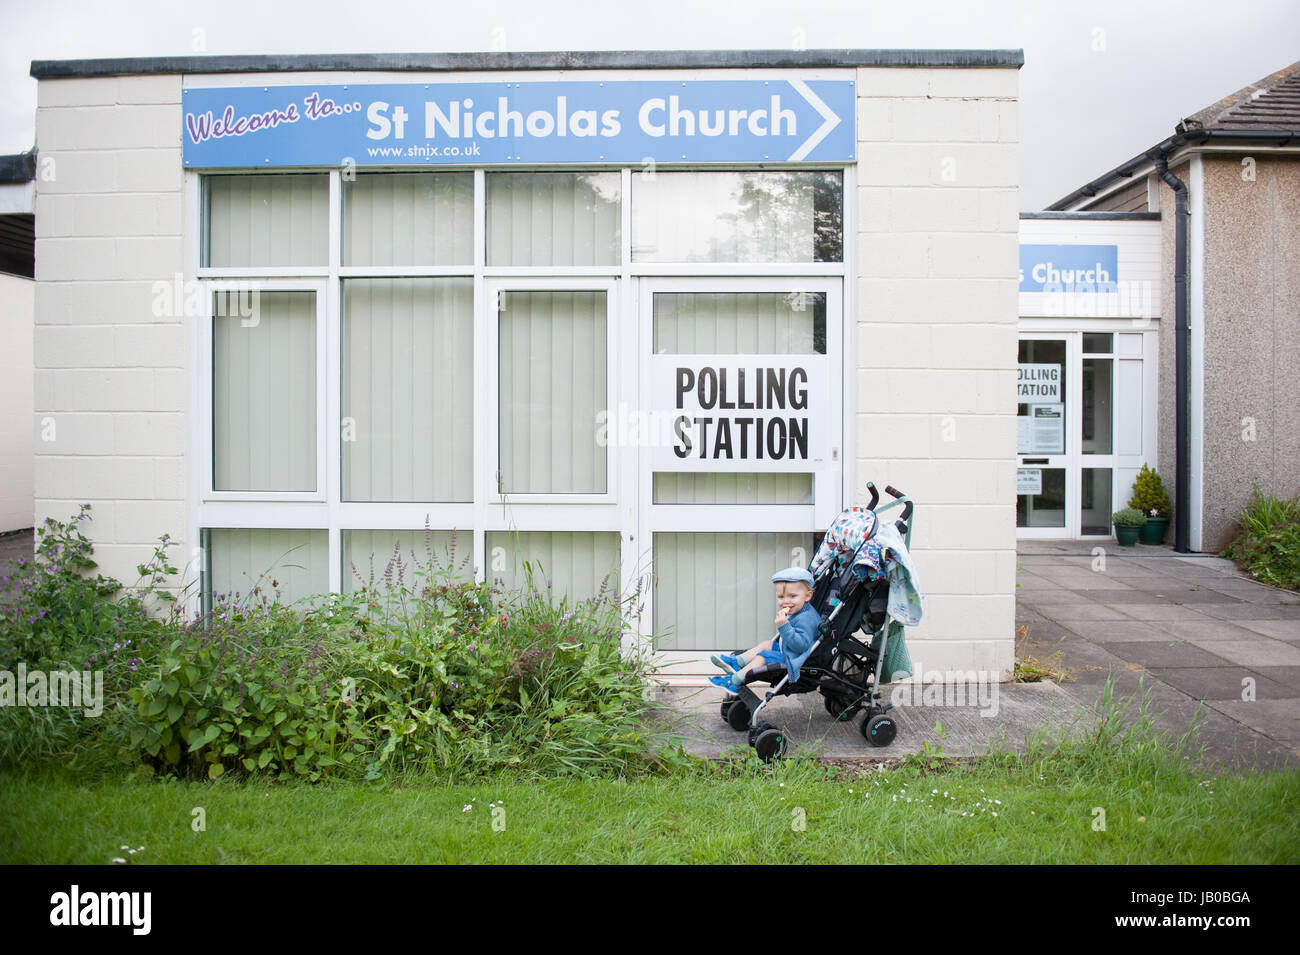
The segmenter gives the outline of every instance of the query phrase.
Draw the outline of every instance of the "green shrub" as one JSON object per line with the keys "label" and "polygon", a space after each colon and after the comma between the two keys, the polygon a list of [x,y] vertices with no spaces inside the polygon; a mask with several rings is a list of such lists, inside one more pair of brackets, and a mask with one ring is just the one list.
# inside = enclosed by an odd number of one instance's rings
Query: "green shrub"
{"label": "green shrub", "polygon": [[1140,511],[1133,508],[1125,508],[1113,513],[1113,524],[1123,526],[1143,526],[1146,522],[1146,516]]}
{"label": "green shrub", "polygon": [[1253,498],[1240,519],[1241,531],[1220,555],[1235,561],[1254,578],[1272,585],[1300,591],[1300,498],[1288,500],[1262,494],[1257,487]]}
{"label": "green shrub", "polygon": [[1168,517],[1171,511],[1171,502],[1158,472],[1144,464],[1134,482],[1131,496],[1127,507],[1139,510],[1145,515],[1151,516]]}
{"label": "green shrub", "polygon": [[92,508],[86,503],[75,517],[65,522],[48,517],[38,530],[34,559],[20,559],[0,581],[0,670],[16,673],[20,662],[31,671],[97,671],[102,673],[105,711],[98,717],[87,717],[83,709],[52,706],[0,706],[0,764],[61,755],[88,743],[116,718],[108,704],[142,679],[142,662],[168,634],[167,610],[175,604],[173,594],[159,588],[174,571],[165,554],[171,542],[161,539],[150,561],[136,567],[141,579],[129,590],[118,581],[96,573],[92,544],[82,531]]}
{"label": "green shrub", "polygon": [[216,778],[232,772],[318,780],[328,775],[382,779],[409,772],[464,779],[507,771],[535,775],[590,775],[642,771],[657,764],[656,741],[642,731],[648,708],[649,654],[622,644],[638,593],[619,599],[605,593],[574,603],[551,600],[549,588],[531,586],[540,568],[526,568],[529,584],[518,593],[466,579],[454,559],[392,569],[347,595],[316,596],[286,608],[256,585],[248,596],[214,595],[210,611],[189,622],[168,607],[159,588],[175,570],[165,560],[166,539],[131,590],[110,579],[82,576],[94,568],[90,543],[79,531],[85,509],[69,524],[48,523],[36,564],[18,569],[16,595],[0,619],[0,659],[12,665],[104,669],[104,713],[97,719],[69,709],[4,707],[0,719],[0,762],[56,757],[102,771],[111,766],[136,765],[170,776]]}

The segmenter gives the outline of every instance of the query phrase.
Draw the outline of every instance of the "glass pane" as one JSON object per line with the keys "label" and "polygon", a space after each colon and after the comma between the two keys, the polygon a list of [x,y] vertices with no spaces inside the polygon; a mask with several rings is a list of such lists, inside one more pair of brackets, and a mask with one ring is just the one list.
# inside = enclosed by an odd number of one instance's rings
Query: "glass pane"
{"label": "glass pane", "polygon": [[824,293],[793,291],[776,293],[655,293],[653,297],[653,347],[656,354],[826,354],[826,297]]}
{"label": "glass pane", "polygon": [[604,493],[607,488],[607,453],[597,434],[607,404],[607,317],[605,291],[511,291],[500,295],[499,427],[500,485],[501,493]]}
{"label": "glass pane", "polygon": [[1083,333],[1083,353],[1111,353],[1113,349],[1113,333]]}
{"label": "glass pane", "polygon": [[251,318],[240,312],[241,292],[217,292],[214,297],[213,340],[213,443],[214,489],[233,491],[310,491],[316,489],[316,304],[314,291],[256,292],[256,314]]}
{"label": "glass pane", "polygon": [[1039,469],[1021,469],[1022,475],[1025,470],[1036,470],[1040,472],[1041,493],[1018,494],[1017,499],[1017,527],[1042,527],[1065,528],[1065,470],[1058,468],[1041,468]]}
{"label": "glass pane", "polygon": [[655,504],[814,504],[813,475],[803,473],[687,473],[655,472],[653,479],[653,495]]}
{"label": "glass pane", "polygon": [[620,174],[616,172],[582,173],[489,173],[487,177],[487,265],[542,266],[619,265],[621,260]]}
{"label": "glass pane", "polygon": [[1060,454],[1066,452],[1064,397],[1067,393],[1066,370],[1066,342],[1062,340],[1020,340],[1019,345],[1018,403],[1018,454]]}
{"label": "glass pane", "polygon": [[1085,535],[1111,535],[1112,498],[1112,469],[1083,468],[1081,476],[1081,533]]}
{"label": "glass pane", "polygon": [[498,531],[486,533],[488,580],[500,581],[508,590],[522,590],[530,586],[537,591],[548,590],[554,600],[568,599],[570,603],[599,596],[617,599],[620,585],[620,537],[616,532],[512,532]]}
{"label": "glass pane", "polygon": [[230,604],[246,604],[249,593],[256,586],[269,598],[287,604],[309,596],[328,592],[328,543],[326,530],[238,529],[209,529],[208,534],[208,570],[206,584],[209,598],[231,595]]}
{"label": "glass pane", "polygon": [[[415,530],[346,530],[342,532],[343,558],[342,578],[344,593],[366,587],[383,591],[388,583],[412,593],[441,580],[437,575],[440,569],[449,569],[459,578],[472,579],[473,573],[471,538],[469,534],[454,535],[452,531],[419,529]],[[435,579],[431,582],[426,574],[431,563],[434,567]]]}
{"label": "glass pane", "polygon": [[1081,449],[1084,454],[1112,454],[1112,425],[1113,359],[1085,358],[1082,363],[1082,440]]}
{"label": "glass pane", "polygon": [[473,501],[473,279],[345,279],[343,309],[342,465],[343,499],[353,501]]}
{"label": "glass pane", "polygon": [[632,259],[645,262],[840,262],[843,257],[843,174],[837,171],[720,171],[633,173]]}
{"label": "glass pane", "polygon": [[324,174],[251,174],[206,177],[207,193],[207,224],[204,264],[215,267],[323,266],[328,264],[328,177]]}
{"label": "glass pane", "polygon": [[813,533],[800,534],[776,533],[656,533],[653,542],[654,596],[654,626],[661,650],[708,650],[748,648],[774,635],[776,606],[771,574],[791,565],[807,566],[814,551]]}
{"label": "glass pane", "polygon": [[412,174],[364,174],[344,184],[344,264],[356,266],[394,266],[473,265],[473,173],[416,173]]}

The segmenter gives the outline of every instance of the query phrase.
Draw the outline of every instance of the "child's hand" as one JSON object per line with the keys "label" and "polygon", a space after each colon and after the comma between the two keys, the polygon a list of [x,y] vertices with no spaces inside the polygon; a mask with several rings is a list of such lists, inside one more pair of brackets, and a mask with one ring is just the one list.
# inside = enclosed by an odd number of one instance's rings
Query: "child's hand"
{"label": "child's hand", "polygon": [[775,623],[778,627],[784,625],[788,622],[788,618],[783,610],[779,611],[775,619]]}

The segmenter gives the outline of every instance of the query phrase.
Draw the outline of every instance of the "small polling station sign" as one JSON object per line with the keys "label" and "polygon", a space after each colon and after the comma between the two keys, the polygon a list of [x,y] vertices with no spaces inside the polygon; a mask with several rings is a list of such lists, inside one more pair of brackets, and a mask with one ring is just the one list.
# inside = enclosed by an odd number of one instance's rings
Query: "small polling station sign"
{"label": "small polling station sign", "polygon": [[563,163],[613,163],[846,162],[855,159],[855,82],[850,79],[811,79],[788,73],[767,78],[663,80],[577,80],[186,88],[183,94],[183,161],[185,168],[367,167]]}

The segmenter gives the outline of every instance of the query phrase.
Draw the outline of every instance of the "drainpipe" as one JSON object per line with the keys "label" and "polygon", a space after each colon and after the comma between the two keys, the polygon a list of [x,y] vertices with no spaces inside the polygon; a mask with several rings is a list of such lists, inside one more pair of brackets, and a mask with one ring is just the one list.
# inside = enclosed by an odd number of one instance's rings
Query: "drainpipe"
{"label": "drainpipe", "polygon": [[1175,257],[1176,387],[1176,477],[1175,552],[1189,553],[1190,499],[1190,436],[1188,344],[1189,340],[1188,285],[1187,253],[1188,209],[1187,185],[1167,170],[1167,152],[1158,148],[1150,157],[1154,163],[1154,170],[1175,192]]}

